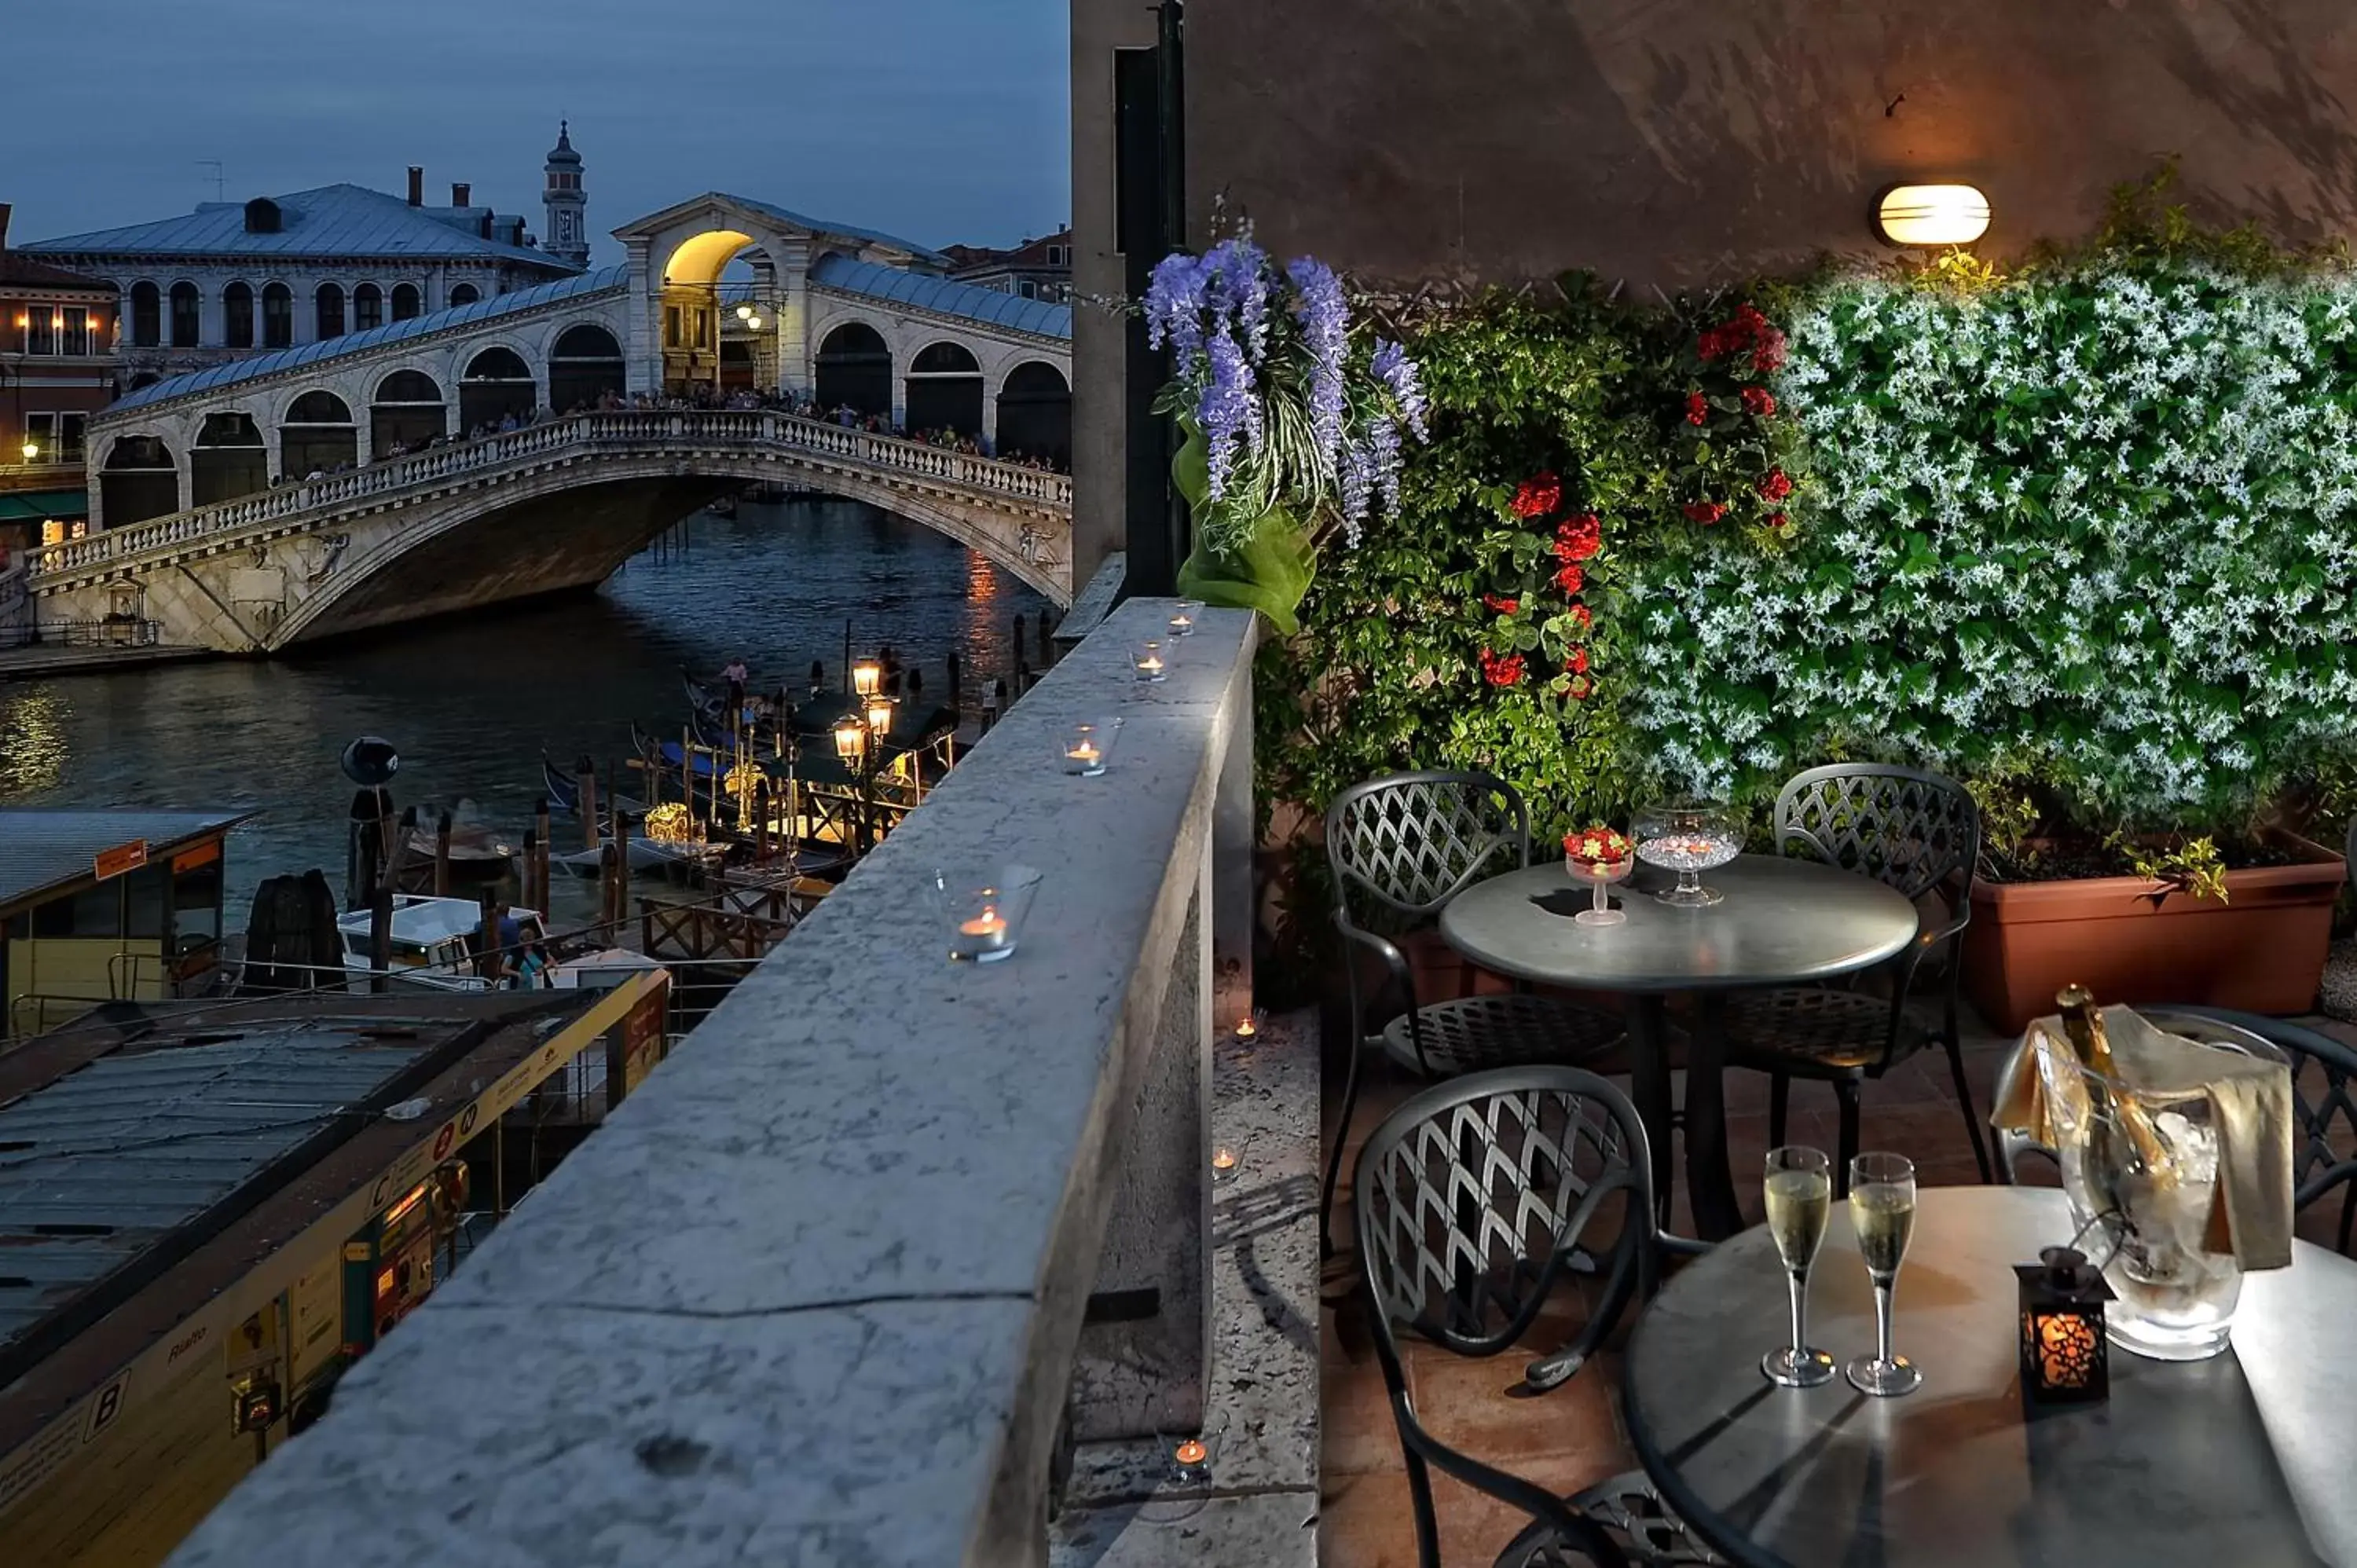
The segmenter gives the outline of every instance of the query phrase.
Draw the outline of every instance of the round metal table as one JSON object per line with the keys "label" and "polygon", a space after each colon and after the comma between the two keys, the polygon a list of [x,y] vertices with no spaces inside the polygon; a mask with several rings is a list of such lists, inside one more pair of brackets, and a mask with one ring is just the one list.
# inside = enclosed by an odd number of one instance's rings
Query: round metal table
{"label": "round metal table", "polygon": [[1657,1199],[1666,1204],[1669,1182],[1671,1096],[1663,1004],[1670,993],[1700,993],[1688,1060],[1684,1117],[1688,1190],[1698,1232],[1711,1240],[1733,1234],[1742,1227],[1727,1161],[1722,1084],[1723,1048],[1712,1000],[1727,991],[1836,979],[1888,960],[1906,947],[1919,930],[1917,910],[1906,897],[1878,881],[1809,861],[1747,854],[1702,876],[1726,897],[1702,909],[1672,908],[1649,897],[1674,878],[1650,866],[1613,891],[1628,919],[1618,926],[1583,927],[1571,917],[1592,897],[1588,886],[1573,883],[1559,861],[1491,878],[1462,892],[1443,909],[1438,927],[1446,941],[1477,963],[1510,977],[1563,987],[1620,993],[1627,995],[1633,1097],[1651,1139]]}
{"label": "round metal table", "polygon": [[[2017,1265],[2071,1235],[2065,1198],[2055,1189],[1953,1187],[1921,1192],[1914,1237],[1895,1292],[1894,1345],[1923,1371],[1922,1388],[1900,1399],[1869,1399],[1841,1380],[1810,1391],[1776,1389],[1760,1374],[1759,1357],[1787,1333],[1786,1284],[1764,1226],[1745,1232],[1677,1274],[1641,1318],[1625,1362],[1626,1420],[1647,1470],[1695,1532],[1744,1568],[1816,1568],[1868,1562],[1888,1568],[2164,1568],[2170,1564],[2259,1568],[2357,1563],[2357,1491],[2345,1478],[2357,1427],[2357,1364],[2346,1337],[2357,1318],[2357,1263],[2301,1242],[2293,1267],[2248,1276],[2229,1352],[2206,1362],[2164,1364],[2113,1348],[2107,1402],[2041,1409],[2025,1423],[2017,1374]],[[1810,1341],[1845,1361],[1874,1344],[1871,1293],[1843,1204],[1838,1202],[1811,1282]]]}

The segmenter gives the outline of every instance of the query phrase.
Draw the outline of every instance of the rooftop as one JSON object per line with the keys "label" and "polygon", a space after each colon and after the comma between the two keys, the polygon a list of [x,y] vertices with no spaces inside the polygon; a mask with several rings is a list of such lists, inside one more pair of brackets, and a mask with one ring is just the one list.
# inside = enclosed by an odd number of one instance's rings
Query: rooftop
{"label": "rooftop", "polygon": [[785,223],[817,232],[883,244],[905,251],[924,263],[938,265],[949,265],[950,258],[942,252],[893,234],[815,218],[762,200],[721,192],[716,194],[723,199],[765,214]]}
{"label": "rooftop", "polygon": [[307,364],[338,358],[476,322],[486,321],[565,301],[595,295],[624,285],[628,268],[617,265],[328,339],[251,357],[159,381],[120,399],[103,411],[109,416],[178,397],[274,374]]}
{"label": "rooftop", "polygon": [[0,809],[0,906],[15,903],[44,890],[91,875],[95,856],[107,850],[144,838],[153,855],[247,820],[255,813],[245,811],[87,811]]}
{"label": "rooftop", "polygon": [[9,1262],[0,1283],[0,1358],[44,1321],[146,1252],[158,1240],[215,1208],[339,1118],[357,1115],[376,1090],[459,1032],[449,1020],[393,1015],[381,1007],[360,1016],[316,1015],[191,1030],[181,1025],[164,1038],[137,1037],[0,1108],[0,1251]]}
{"label": "rooftop", "polygon": [[550,274],[570,273],[571,264],[543,251],[500,243],[455,225],[435,209],[413,208],[402,198],[346,182],[272,198],[279,209],[281,227],[276,232],[248,232],[243,202],[202,202],[188,215],[39,242],[22,248],[27,252],[59,255],[161,255],[179,257],[325,258],[363,257],[410,260],[491,260],[527,265]]}
{"label": "rooftop", "polygon": [[813,267],[810,275],[813,285],[903,305],[913,309],[961,318],[1044,337],[1070,340],[1073,311],[1069,305],[1047,303],[975,285],[830,255]]}
{"label": "rooftop", "polygon": [[27,257],[19,251],[0,247],[0,287],[10,285],[48,289],[82,290],[112,296],[117,292],[113,284]]}

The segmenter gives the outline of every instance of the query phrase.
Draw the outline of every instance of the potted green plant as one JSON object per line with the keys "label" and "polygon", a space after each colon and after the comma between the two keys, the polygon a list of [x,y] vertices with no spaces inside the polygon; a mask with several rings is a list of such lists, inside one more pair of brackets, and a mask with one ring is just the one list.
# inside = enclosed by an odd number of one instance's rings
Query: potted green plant
{"label": "potted green plant", "polygon": [[1353,542],[1370,513],[1397,509],[1402,440],[1425,438],[1425,401],[1415,364],[1399,345],[1354,328],[1341,284],[1329,268],[1307,256],[1280,267],[1244,233],[1223,241],[1201,255],[1174,252],[1155,268],[1145,308],[1151,343],[1172,352],[1174,373],[1156,408],[1176,419],[1183,439],[1171,473],[1194,522],[1193,548],[1179,575],[1178,590],[1213,605],[1256,609],[1290,637],[1322,544],[1338,535]]}
{"label": "potted green plant", "polygon": [[2050,1010],[2061,986],[2083,983],[2105,1003],[2192,1003],[2275,1014],[2302,1013],[2313,1006],[2330,938],[2335,899],[2347,874],[2341,854],[2270,822],[2205,832],[2135,833],[2076,826],[2039,790],[2002,779],[1975,785],[1983,822],[1983,865],[1974,888],[1963,960],[1964,983],[1975,1007],[1993,1026],[2011,1034]]}

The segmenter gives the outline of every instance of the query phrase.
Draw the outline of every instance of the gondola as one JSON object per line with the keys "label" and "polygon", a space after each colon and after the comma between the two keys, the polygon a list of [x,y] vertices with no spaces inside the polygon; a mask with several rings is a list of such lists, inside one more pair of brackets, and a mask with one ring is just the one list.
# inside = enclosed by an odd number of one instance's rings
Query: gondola
{"label": "gondola", "polygon": [[[544,753],[541,757],[545,794],[554,813],[576,816],[579,814],[579,780],[556,770]],[[618,804],[626,819],[643,818],[647,808],[644,802],[625,795],[607,803],[610,807]]]}
{"label": "gondola", "polygon": [[[683,753],[678,741],[659,740],[649,735],[633,720],[631,725],[633,744],[642,758],[664,770],[676,775],[681,769]],[[725,759],[699,753],[692,760],[692,769],[697,779],[708,780],[722,777],[726,770]]]}

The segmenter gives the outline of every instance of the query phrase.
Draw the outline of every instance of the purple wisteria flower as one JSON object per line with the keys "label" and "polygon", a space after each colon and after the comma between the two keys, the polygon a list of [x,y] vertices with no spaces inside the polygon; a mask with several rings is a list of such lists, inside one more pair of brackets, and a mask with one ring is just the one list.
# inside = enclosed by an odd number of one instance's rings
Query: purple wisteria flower
{"label": "purple wisteria flower", "polygon": [[1262,417],[1253,371],[1232,334],[1223,328],[1211,336],[1208,345],[1208,373],[1197,403],[1196,416],[1207,442],[1208,495],[1214,501],[1223,499],[1241,436],[1256,452],[1262,437]]}
{"label": "purple wisteria flower", "polygon": [[1152,272],[1146,305],[1150,346],[1158,349],[1168,340],[1178,360],[1181,375],[1189,373],[1194,358],[1202,350],[1202,314],[1206,281],[1204,269],[1198,258],[1185,252],[1174,252],[1158,263]]}
{"label": "purple wisteria flower", "polygon": [[1419,442],[1428,439],[1426,419],[1428,403],[1421,387],[1419,368],[1398,342],[1379,338],[1369,366],[1373,376],[1390,389],[1409,430]]}
{"label": "purple wisteria flower", "polygon": [[1339,460],[1340,506],[1346,542],[1353,547],[1358,543],[1374,488],[1373,456],[1362,442],[1345,440]]}
{"label": "purple wisteria flower", "polygon": [[1229,239],[1213,247],[1202,259],[1206,300],[1211,312],[1215,329],[1226,329],[1232,322],[1243,328],[1243,348],[1251,365],[1259,366],[1265,358],[1269,298],[1268,257],[1259,247],[1243,239]]}
{"label": "purple wisteria flower", "polygon": [[1286,274],[1297,294],[1294,310],[1310,361],[1308,401],[1312,438],[1317,448],[1329,465],[1338,464],[1343,441],[1347,406],[1344,380],[1350,318],[1341,286],[1332,271],[1313,258],[1302,256],[1287,265]]}
{"label": "purple wisteria flower", "polygon": [[1371,455],[1375,484],[1383,514],[1386,518],[1397,515],[1399,501],[1401,468],[1401,441],[1397,425],[1387,416],[1376,415],[1369,421],[1365,443]]}

